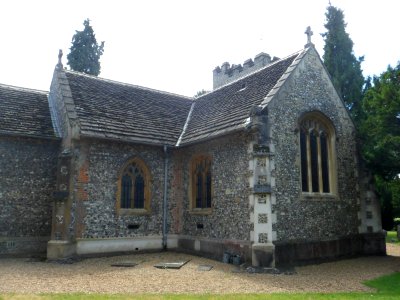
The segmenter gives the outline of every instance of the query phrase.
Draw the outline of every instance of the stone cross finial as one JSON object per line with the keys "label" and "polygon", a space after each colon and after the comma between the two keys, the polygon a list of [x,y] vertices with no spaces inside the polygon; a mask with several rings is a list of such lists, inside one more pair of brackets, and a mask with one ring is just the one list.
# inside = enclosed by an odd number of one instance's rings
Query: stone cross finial
{"label": "stone cross finial", "polygon": [[60,69],[63,69],[62,58],[63,54],[62,49],[59,49],[58,59],[58,63],[56,67]]}
{"label": "stone cross finial", "polygon": [[305,33],[307,36],[307,44],[304,46],[307,47],[311,45],[313,45],[313,43],[311,41],[311,37],[313,34],[313,33],[310,26],[309,25],[306,29]]}

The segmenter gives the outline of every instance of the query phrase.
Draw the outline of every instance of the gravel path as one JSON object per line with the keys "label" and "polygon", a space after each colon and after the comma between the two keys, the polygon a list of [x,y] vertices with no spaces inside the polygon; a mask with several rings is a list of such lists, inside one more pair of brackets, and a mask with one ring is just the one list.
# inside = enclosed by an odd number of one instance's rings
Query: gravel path
{"label": "gravel path", "polygon": [[[72,292],[95,293],[245,293],[300,292],[369,291],[361,282],[386,274],[400,271],[400,246],[388,245],[388,257],[363,257],[316,265],[297,267],[293,275],[251,274],[244,272],[235,272],[236,267],[211,260],[179,253],[167,252],[152,254],[140,254],[87,259],[71,264],[64,264],[34,261],[25,259],[0,259],[0,293],[51,293]],[[153,265],[162,262],[180,261],[191,260],[179,270],[154,268]],[[112,267],[111,263],[134,262],[140,263],[135,267],[131,268]],[[215,267],[210,271],[198,271],[198,265],[211,265]]]}

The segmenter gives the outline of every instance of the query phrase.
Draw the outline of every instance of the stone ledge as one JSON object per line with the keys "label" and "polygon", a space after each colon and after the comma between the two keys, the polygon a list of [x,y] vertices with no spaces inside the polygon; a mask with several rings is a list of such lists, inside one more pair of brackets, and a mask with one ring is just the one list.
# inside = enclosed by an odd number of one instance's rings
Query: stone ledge
{"label": "stone ledge", "polygon": [[275,249],[275,260],[276,266],[299,265],[309,264],[334,260],[339,258],[363,255],[386,255],[386,247],[384,233],[370,233],[368,234],[360,234],[344,237],[339,237],[333,240],[309,241],[302,240],[285,242],[274,241]]}

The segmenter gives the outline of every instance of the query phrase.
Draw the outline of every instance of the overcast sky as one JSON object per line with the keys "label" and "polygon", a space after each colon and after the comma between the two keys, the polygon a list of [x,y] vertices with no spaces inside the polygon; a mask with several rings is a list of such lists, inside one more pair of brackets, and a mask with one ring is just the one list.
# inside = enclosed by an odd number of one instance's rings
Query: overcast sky
{"label": "overcast sky", "polygon": [[[60,0],[39,1],[5,0],[0,3],[0,24],[1,36],[0,59],[0,83],[44,90],[49,90],[54,67],[57,62],[58,48],[64,51],[63,64],[67,66],[66,58],[75,30],[83,30],[83,20],[89,17],[98,42],[105,41],[105,51],[101,59],[101,77],[190,96],[202,89],[212,90],[212,69],[226,61],[239,64],[261,52],[266,52],[272,56],[285,57],[303,48],[306,41],[305,28],[310,25],[314,33],[312,39],[321,56],[323,55],[323,40],[320,34],[324,32],[325,14],[328,0],[247,0],[243,1],[227,0],[150,0],[142,1]],[[394,66],[400,59],[399,17],[400,0],[363,1],[351,0],[331,0],[331,4],[344,10],[348,33],[353,41],[356,56],[366,56],[362,67],[365,75],[381,74],[389,64]]]}

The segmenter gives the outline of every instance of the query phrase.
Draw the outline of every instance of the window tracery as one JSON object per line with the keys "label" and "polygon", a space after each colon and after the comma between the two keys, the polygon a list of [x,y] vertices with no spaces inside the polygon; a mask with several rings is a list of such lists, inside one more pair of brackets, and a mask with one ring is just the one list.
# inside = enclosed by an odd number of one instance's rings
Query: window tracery
{"label": "window tracery", "polygon": [[325,118],[319,114],[314,113],[301,120],[300,124],[300,142],[301,164],[301,180],[302,192],[309,193],[316,193],[329,194],[333,193],[334,169],[334,131]]}
{"label": "window tracery", "polygon": [[128,162],[122,169],[119,181],[119,191],[118,195],[119,205],[118,209],[148,210],[150,201],[150,175],[148,170],[144,163],[140,160],[136,158]]}
{"label": "window tracery", "polygon": [[211,159],[209,156],[205,156],[197,156],[192,159],[191,175],[192,179],[191,186],[192,192],[192,209],[210,209],[212,206],[212,180]]}

